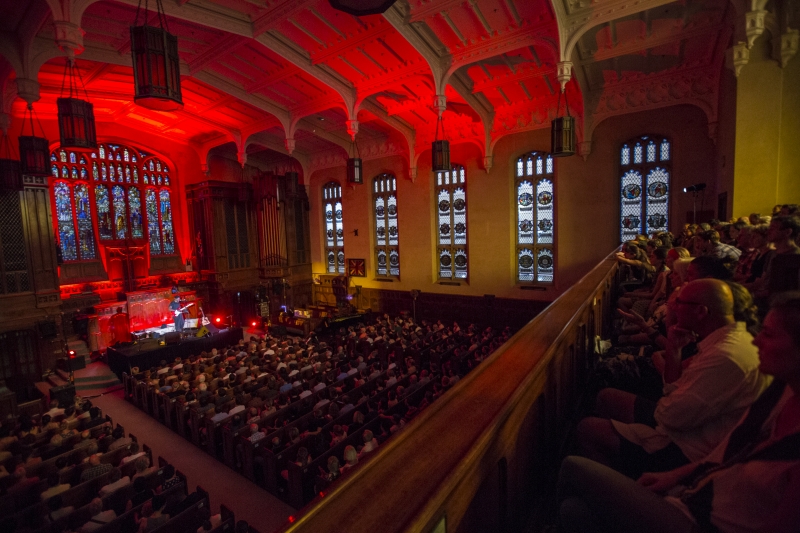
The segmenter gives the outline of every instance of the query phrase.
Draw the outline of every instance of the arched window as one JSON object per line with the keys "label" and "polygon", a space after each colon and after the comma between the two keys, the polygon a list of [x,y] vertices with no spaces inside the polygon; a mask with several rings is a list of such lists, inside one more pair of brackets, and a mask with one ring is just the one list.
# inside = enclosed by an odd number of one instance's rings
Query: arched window
{"label": "arched window", "polygon": [[[112,144],[100,144],[97,150],[78,150],[58,148],[51,153],[53,183],[54,216],[64,261],[97,260],[96,242],[114,241],[132,239],[149,240],[151,255],[167,255],[175,253],[170,197],[171,174],[167,164],[156,157],[133,148]],[[140,181],[140,175],[145,177],[144,169],[154,168],[151,180]],[[141,203],[144,194],[146,207]]]}
{"label": "arched window", "polygon": [[435,195],[438,228],[437,249],[439,278],[444,280],[453,279],[468,279],[467,203],[465,171],[463,166],[454,165],[450,171],[436,172]]}
{"label": "arched window", "polygon": [[620,192],[620,238],[622,242],[633,239],[640,234],[651,234],[668,230],[669,214],[669,198],[671,167],[671,147],[668,139],[655,136],[641,136],[622,145],[620,152],[620,173],[621,177]]}
{"label": "arched window", "polygon": [[375,218],[376,252],[377,276],[399,276],[400,272],[399,251],[399,234],[397,218],[398,212],[396,190],[396,177],[390,174],[381,174],[373,180],[373,194]]}
{"label": "arched window", "polygon": [[323,214],[325,222],[325,255],[327,262],[327,273],[345,274],[344,236],[342,206],[342,195],[341,186],[336,182],[331,181],[323,186]]}
{"label": "arched window", "polygon": [[555,227],[554,204],[554,162],[551,154],[535,151],[518,157],[514,184],[516,201],[516,261],[517,283],[552,283],[554,279],[554,240]]}

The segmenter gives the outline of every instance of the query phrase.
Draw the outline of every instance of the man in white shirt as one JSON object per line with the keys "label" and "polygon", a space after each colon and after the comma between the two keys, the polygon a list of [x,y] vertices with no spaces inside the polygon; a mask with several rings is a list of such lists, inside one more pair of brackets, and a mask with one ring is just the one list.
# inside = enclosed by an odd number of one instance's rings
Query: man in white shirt
{"label": "man in white shirt", "polygon": [[[616,406],[598,409],[608,418],[586,418],[579,423],[577,430],[579,440],[587,456],[609,466],[617,466],[631,477],[637,477],[643,471],[660,471],[672,469],[692,461],[697,461],[709,454],[734,427],[747,409],[770,384],[771,379],[758,371],[759,362],[758,353],[744,323],[736,322],[733,313],[733,296],[728,284],[714,279],[700,279],[685,285],[672,305],[678,323],[669,329],[665,355],[664,396],[657,402],[653,416],[656,425],[644,423],[634,395],[620,391],[606,392],[603,397],[614,396]],[[694,340],[698,341],[698,352],[684,370],[680,350]]]}

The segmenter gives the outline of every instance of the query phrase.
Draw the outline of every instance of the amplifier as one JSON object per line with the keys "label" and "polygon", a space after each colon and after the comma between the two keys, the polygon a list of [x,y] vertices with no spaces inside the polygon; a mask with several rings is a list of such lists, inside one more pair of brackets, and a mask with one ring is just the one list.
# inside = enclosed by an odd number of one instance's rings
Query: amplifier
{"label": "amplifier", "polygon": [[59,403],[59,407],[64,408],[73,404],[76,393],[76,387],[72,384],[66,384],[56,387],[52,387],[49,392],[51,401],[57,399]]}

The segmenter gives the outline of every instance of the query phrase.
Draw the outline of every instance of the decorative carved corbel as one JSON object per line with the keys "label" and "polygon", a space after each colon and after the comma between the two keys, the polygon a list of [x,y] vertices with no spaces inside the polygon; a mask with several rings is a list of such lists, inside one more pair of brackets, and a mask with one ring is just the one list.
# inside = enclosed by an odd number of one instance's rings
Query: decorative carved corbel
{"label": "decorative carved corbel", "polygon": [[766,28],[766,18],[769,12],[765,10],[754,10],[746,13],[745,17],[746,23],[747,47],[751,49],[756,39],[763,34]]}
{"label": "decorative carved corbel", "polygon": [[579,143],[579,154],[583,157],[584,161],[586,161],[591,152],[592,148],[592,141],[583,141]]}
{"label": "decorative carved corbel", "polygon": [[785,33],[781,37],[781,50],[780,55],[781,65],[784,69],[788,63],[797,53],[800,46],[800,31],[797,29],[787,29]]}
{"label": "decorative carved corbel", "polygon": [[742,69],[749,61],[750,55],[750,50],[745,42],[739,42],[731,48],[732,52],[732,62],[735,75],[737,77],[739,76]]}
{"label": "decorative carved corbel", "polygon": [[562,61],[557,64],[557,77],[560,83],[561,88],[562,92],[563,92],[568,81],[571,79],[573,64],[571,61]]}
{"label": "decorative carved corbel", "polygon": [[493,156],[489,155],[491,156],[487,156],[483,157],[483,161],[484,169],[488,175],[493,165]]}
{"label": "decorative carved corbel", "polygon": [[40,85],[38,81],[25,78],[16,78],[17,95],[29,104],[38,101],[40,98]]}
{"label": "decorative carved corbel", "polygon": [[433,106],[437,113],[439,118],[441,118],[443,114],[446,109],[446,96],[442,94],[438,94],[434,96],[434,101]]}
{"label": "decorative carved corbel", "polygon": [[417,175],[417,167],[409,167],[409,178],[411,179],[412,183],[416,181]]}
{"label": "decorative carved corbel", "polygon": [[79,26],[71,22],[63,20],[55,20],[53,24],[55,32],[55,42],[64,53],[71,59],[80,54],[84,51],[84,47],[83,38],[86,32]]}
{"label": "decorative carved corbel", "polygon": [[296,147],[296,143],[295,139],[291,138],[286,138],[285,141],[285,147],[290,156]]}
{"label": "decorative carved corbel", "polygon": [[718,137],[718,128],[719,122],[708,122],[708,136],[716,145]]}
{"label": "decorative carved corbel", "polygon": [[348,134],[352,137],[350,138],[354,140],[357,133],[359,129],[359,124],[358,120],[347,120],[346,123]]}

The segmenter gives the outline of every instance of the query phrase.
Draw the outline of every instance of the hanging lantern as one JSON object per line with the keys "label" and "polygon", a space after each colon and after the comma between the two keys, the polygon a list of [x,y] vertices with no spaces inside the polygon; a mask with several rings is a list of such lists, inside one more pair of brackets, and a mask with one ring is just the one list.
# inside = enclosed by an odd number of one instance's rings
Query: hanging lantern
{"label": "hanging lantern", "polygon": [[161,0],[157,0],[157,11],[160,27],[149,26],[147,5],[145,8],[144,26],[138,26],[138,10],[134,26],[130,27],[131,50],[133,61],[134,85],[134,101],[141,106],[160,111],[173,111],[183,108],[180,84],[180,62],[178,54],[177,38],[168,32]]}
{"label": "hanging lantern", "polygon": [[559,95],[556,116],[551,123],[551,155],[554,157],[563,157],[575,155],[576,149],[575,118],[571,116],[570,117],[566,92],[566,87],[563,91],[566,107],[566,115],[562,117],[558,117],[560,106],[561,92]]}
{"label": "hanging lantern", "polygon": [[33,107],[29,102],[25,117],[30,113],[31,135],[27,136],[22,135],[18,138],[19,142],[20,160],[20,170],[23,175],[38,176],[50,176],[49,159],[49,142],[46,138],[35,136],[33,117]]}
{"label": "hanging lantern", "polygon": [[[351,146],[351,152],[350,156],[347,160],[347,164],[346,168],[347,174],[347,182],[354,184],[363,184],[363,174],[362,161],[355,139],[355,135],[353,135],[353,143]],[[355,150],[352,150],[354,146]]]}
{"label": "hanging lantern", "polygon": [[[58,117],[61,147],[92,148],[97,148],[95,122],[93,111],[93,106],[88,100],[88,96],[78,71],[78,77],[87,100],[75,98],[78,94],[78,84],[75,78],[74,60],[68,57],[65,73],[61,97],[57,99]],[[69,82],[69,96],[64,95],[64,86]]]}
{"label": "hanging lantern", "polygon": [[335,9],[356,16],[364,16],[368,15],[381,14],[388,10],[397,0],[329,0],[331,6]]}
{"label": "hanging lantern", "polygon": [[285,179],[286,179],[290,195],[291,194],[297,194],[298,190],[299,182],[299,173],[294,171],[290,171],[285,174]]}
{"label": "hanging lantern", "polygon": [[434,172],[441,171],[450,171],[450,150],[449,141],[445,139],[439,140],[438,135],[440,123],[442,128],[443,138],[444,136],[444,127],[442,117],[438,117],[435,139],[432,143],[432,169]]}
{"label": "hanging lantern", "polygon": [[2,148],[5,153],[0,155],[0,191],[21,190],[23,187],[22,177],[19,160],[14,159],[10,143],[4,130],[3,135]]}

